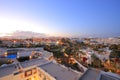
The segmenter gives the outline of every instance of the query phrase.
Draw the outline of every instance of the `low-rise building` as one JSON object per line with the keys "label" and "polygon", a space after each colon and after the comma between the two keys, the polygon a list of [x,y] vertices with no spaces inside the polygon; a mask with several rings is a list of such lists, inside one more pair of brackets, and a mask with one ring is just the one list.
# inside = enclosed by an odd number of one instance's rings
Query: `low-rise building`
{"label": "low-rise building", "polygon": [[79,78],[82,74],[78,73],[80,72],[75,72],[74,70],[64,67],[56,63],[55,63],[52,61],[48,62],[50,61],[43,59],[45,58],[39,58],[41,59],[36,59],[24,62],[13,64],[11,64],[5,67],[0,67],[0,80],[78,80]]}

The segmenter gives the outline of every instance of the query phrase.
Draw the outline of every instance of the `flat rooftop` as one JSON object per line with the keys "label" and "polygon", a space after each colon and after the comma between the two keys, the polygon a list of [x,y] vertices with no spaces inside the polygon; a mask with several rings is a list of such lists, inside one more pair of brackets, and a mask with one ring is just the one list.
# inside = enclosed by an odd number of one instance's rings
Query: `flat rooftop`
{"label": "flat rooftop", "polygon": [[[0,67],[0,77],[2,77],[6,76],[10,74],[14,74],[12,73],[18,70],[18,66],[15,65],[17,64],[10,64],[3,67]],[[40,65],[47,63],[49,62],[43,58],[38,58],[40,59],[35,59],[24,62],[20,62],[20,64],[22,68],[25,68],[37,65],[37,66]]]}
{"label": "flat rooftop", "polygon": [[31,55],[31,51],[20,51],[18,52],[19,54],[18,55],[19,57],[30,56]]}
{"label": "flat rooftop", "polygon": [[99,70],[89,69],[88,69],[79,80],[98,80],[98,78],[100,75],[100,71]]}
{"label": "flat rooftop", "polygon": [[105,72],[98,70],[90,68],[90,69],[87,70],[79,80],[120,80],[120,75],[119,75],[112,73]]}
{"label": "flat rooftop", "polygon": [[43,59],[45,58],[37,58],[39,59],[28,60],[30,61],[20,62],[20,63],[22,67],[23,68],[24,68],[36,65],[41,65],[49,62],[48,61],[48,60]]}
{"label": "flat rooftop", "polygon": [[120,75],[109,72],[103,72],[103,70],[100,78],[100,80],[120,80]]}
{"label": "flat rooftop", "polygon": [[40,66],[39,67],[41,68],[46,72],[58,80],[78,80],[80,78],[81,74],[72,70],[65,67],[62,67],[61,65],[51,62]]}
{"label": "flat rooftop", "polygon": [[17,71],[17,68],[15,64],[10,64],[10,65],[2,67],[0,67],[0,77],[3,77],[7,75],[11,74],[15,71]]}

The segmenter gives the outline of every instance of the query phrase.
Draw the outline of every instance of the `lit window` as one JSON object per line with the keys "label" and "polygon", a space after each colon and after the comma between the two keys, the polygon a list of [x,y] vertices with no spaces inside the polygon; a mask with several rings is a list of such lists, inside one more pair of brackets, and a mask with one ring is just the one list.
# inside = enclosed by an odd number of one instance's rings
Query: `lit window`
{"label": "lit window", "polygon": [[27,78],[29,79],[25,79],[27,80],[31,80],[31,78]]}
{"label": "lit window", "polygon": [[29,70],[25,72],[25,77],[32,75],[32,71],[30,70]]}
{"label": "lit window", "polygon": [[33,74],[37,73],[37,69],[35,68],[33,68],[32,71]]}

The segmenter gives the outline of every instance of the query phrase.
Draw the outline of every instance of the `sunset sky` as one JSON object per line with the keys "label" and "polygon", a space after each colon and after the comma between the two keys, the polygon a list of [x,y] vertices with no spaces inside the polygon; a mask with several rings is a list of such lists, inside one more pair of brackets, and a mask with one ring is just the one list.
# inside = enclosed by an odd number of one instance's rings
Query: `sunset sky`
{"label": "sunset sky", "polygon": [[105,37],[116,36],[120,36],[120,0],[0,0],[0,36],[4,36],[7,33],[11,33],[15,31],[30,31],[39,33],[43,33],[55,36],[92,36]]}

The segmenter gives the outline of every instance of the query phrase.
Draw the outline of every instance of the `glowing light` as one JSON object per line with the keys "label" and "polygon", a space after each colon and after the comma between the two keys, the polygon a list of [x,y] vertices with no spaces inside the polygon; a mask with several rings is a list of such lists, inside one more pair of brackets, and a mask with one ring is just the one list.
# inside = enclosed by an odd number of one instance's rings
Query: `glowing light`
{"label": "glowing light", "polygon": [[33,77],[32,80],[35,80]]}
{"label": "glowing light", "polygon": [[15,43],[13,44],[16,44],[16,40],[12,41]]}
{"label": "glowing light", "polygon": [[30,59],[32,59],[32,56],[29,56]]}
{"label": "glowing light", "polygon": [[11,34],[4,33],[0,33],[0,37],[7,36],[11,36]]}
{"label": "glowing light", "polygon": [[56,44],[59,44],[59,41],[57,41]]}
{"label": "glowing light", "polygon": [[7,52],[6,53],[5,51],[4,56],[7,57]]}

